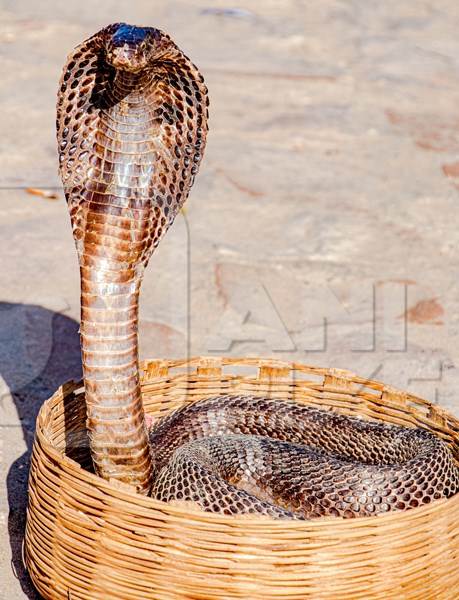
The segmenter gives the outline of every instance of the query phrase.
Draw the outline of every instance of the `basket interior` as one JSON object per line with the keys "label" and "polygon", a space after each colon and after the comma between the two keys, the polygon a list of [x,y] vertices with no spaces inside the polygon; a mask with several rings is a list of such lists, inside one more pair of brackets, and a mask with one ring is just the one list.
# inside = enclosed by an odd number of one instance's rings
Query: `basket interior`
{"label": "basket interior", "polygon": [[[420,427],[432,431],[449,444],[455,458],[459,464],[459,420],[440,407],[414,395],[393,388],[376,381],[365,379],[345,370],[314,367],[279,361],[256,359],[210,358],[196,358],[191,360],[166,360],[146,361],[141,364],[141,383],[144,406],[147,413],[155,419],[159,418],[180,407],[202,399],[223,394],[246,394],[285,399],[371,420],[377,420],[409,427]],[[46,432],[48,440],[56,449],[88,471],[92,472],[92,463],[89,452],[88,435],[85,427],[86,415],[82,382],[71,382],[62,387],[62,394],[55,394],[52,408],[53,416],[47,423]]]}

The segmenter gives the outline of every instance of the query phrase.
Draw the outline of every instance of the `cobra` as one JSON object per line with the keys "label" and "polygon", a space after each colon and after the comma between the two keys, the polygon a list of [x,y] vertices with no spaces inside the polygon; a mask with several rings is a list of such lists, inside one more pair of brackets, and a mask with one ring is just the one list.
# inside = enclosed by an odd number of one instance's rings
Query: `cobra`
{"label": "cobra", "polygon": [[204,399],[163,418],[148,430],[141,400],[138,359],[138,302],[143,273],[153,252],[187,198],[206,146],[208,108],[207,90],[200,72],[167,35],[157,29],[117,23],[106,27],[78,46],[69,56],[61,78],[57,107],[57,132],[60,168],[79,260],[81,280],[81,345],[90,448],[95,470],[102,478],[129,483],[140,492],[167,502],[189,502],[205,510],[230,514],[256,513],[279,518],[310,518],[324,515],[359,516],[410,508],[455,494],[459,486],[458,468],[446,443],[427,431],[370,422],[277,399],[226,396]]}

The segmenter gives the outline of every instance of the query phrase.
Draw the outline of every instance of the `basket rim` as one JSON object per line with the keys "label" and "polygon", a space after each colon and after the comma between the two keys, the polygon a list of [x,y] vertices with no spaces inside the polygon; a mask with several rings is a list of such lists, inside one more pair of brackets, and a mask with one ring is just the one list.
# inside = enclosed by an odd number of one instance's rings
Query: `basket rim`
{"label": "basket rim", "polygon": [[[453,509],[459,505],[459,492],[449,498],[444,498],[404,511],[397,511],[365,517],[346,519],[342,517],[330,516],[303,521],[278,519],[257,515],[228,515],[206,512],[189,503],[166,503],[141,494],[128,484],[106,480],[87,470],[56,447],[49,438],[47,422],[53,419],[53,412],[62,399],[79,389],[84,389],[83,380],[69,380],[58,388],[41,406],[36,423],[35,437],[42,449],[49,455],[73,478],[80,474],[82,483],[94,487],[120,501],[135,505],[138,510],[157,510],[177,519],[185,518],[207,526],[211,523],[218,527],[224,525],[234,528],[241,524],[250,529],[262,529],[266,527],[276,530],[297,532],[318,531],[323,527],[328,529],[331,523],[343,531],[347,529],[361,531],[361,535],[368,535],[369,529],[374,531],[381,526],[387,527],[392,523],[398,528],[402,519],[408,527],[411,520],[412,522],[447,508]],[[140,361],[140,368],[143,373],[141,380],[142,387],[153,378],[145,379],[145,369],[152,366],[159,368],[191,367],[208,366],[209,362],[224,365],[234,365],[265,366],[284,371],[287,369],[323,375],[335,375],[341,378],[372,384],[373,389],[403,395],[417,400],[418,397],[378,381],[364,379],[345,369],[317,367],[294,362],[281,361],[277,359],[263,358],[207,357],[196,356],[189,359],[156,359]],[[422,403],[431,406],[459,428],[459,419],[448,411],[424,399],[418,398]],[[172,381],[182,375],[172,372],[166,378]],[[153,377],[160,382],[165,376]]]}

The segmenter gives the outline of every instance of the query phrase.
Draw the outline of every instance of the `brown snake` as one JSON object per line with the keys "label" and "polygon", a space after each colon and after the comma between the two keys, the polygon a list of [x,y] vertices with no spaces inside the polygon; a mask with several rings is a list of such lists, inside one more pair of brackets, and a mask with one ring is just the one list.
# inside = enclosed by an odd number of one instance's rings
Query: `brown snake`
{"label": "brown snake", "polygon": [[60,167],[78,254],[81,274],[81,339],[88,429],[94,466],[100,476],[129,483],[160,500],[191,502],[206,510],[228,514],[258,513],[277,517],[308,518],[325,515],[352,517],[414,507],[455,494],[459,487],[459,471],[446,444],[427,430],[374,423],[284,401],[256,397],[226,396],[199,401],[162,419],[148,433],[140,395],[137,334],[139,291],[143,273],[152,253],[187,198],[204,151],[207,129],[207,90],[199,71],[165,33],[155,29],[116,24],[106,27],[76,48],[67,60],[61,80],[57,108],[57,125]]}

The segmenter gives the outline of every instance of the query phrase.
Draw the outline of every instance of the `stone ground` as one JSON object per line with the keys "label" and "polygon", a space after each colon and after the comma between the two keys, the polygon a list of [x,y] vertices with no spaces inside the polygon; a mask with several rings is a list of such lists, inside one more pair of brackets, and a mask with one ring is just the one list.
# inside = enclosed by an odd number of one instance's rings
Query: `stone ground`
{"label": "stone ground", "polygon": [[[36,598],[20,562],[28,464],[37,410],[59,384],[80,374],[78,337],[79,287],[77,264],[63,195],[59,186],[54,133],[55,89],[67,51],[107,23],[121,20],[165,28],[202,69],[211,91],[211,130],[206,156],[185,216],[179,218],[152,261],[145,280],[142,301],[141,344],[143,357],[195,354],[272,355],[319,365],[341,367],[402,387],[441,404],[459,414],[455,385],[459,378],[459,288],[457,275],[459,160],[459,10],[453,0],[419,1],[327,0],[241,1],[235,10],[226,2],[143,0],[122,3],[114,0],[0,1],[1,82],[0,209],[2,284],[0,308],[0,406],[2,493],[0,503],[2,537],[0,578],[6,599]],[[57,190],[58,202],[27,194],[28,186]]]}

